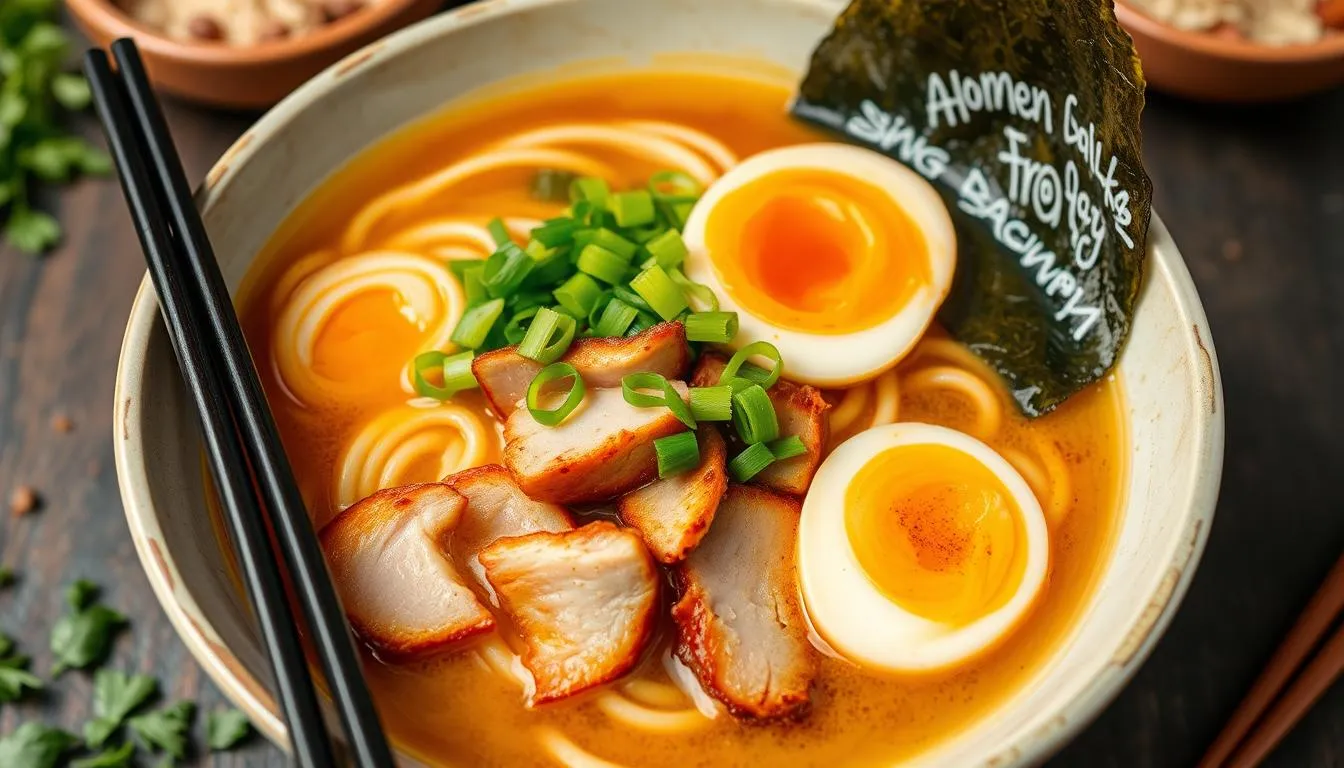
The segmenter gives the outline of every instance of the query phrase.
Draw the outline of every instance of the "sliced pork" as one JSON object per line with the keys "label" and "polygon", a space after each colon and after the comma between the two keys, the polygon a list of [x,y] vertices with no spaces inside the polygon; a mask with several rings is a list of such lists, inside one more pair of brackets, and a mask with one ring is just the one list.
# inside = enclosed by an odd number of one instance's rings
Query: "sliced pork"
{"label": "sliced pork", "polygon": [[681,596],[672,611],[677,627],[676,656],[693,672],[703,688],[737,717],[760,720],[800,717],[806,711],[817,666],[799,601],[795,573],[795,540],[800,508],[794,499],[757,487],[730,485],[707,535],[675,572]]}
{"label": "sliced pork", "polygon": [[[829,406],[817,388],[781,379],[767,391],[776,412],[781,437],[798,435],[807,450],[804,454],[772,464],[753,478],[752,483],[800,496],[806,492],[821,462],[823,449],[828,435],[828,422],[825,413]],[[706,354],[701,357],[692,378],[692,386],[711,386],[717,384],[720,375],[726,364],[725,359],[715,354]],[[742,446],[733,446],[734,451],[741,450]]]}
{"label": "sliced pork", "polygon": [[633,668],[650,641],[659,603],[657,570],[645,547],[634,533],[604,521],[561,533],[542,532],[500,540],[482,550],[479,558],[504,610],[524,642],[522,662],[535,680],[526,702],[531,706],[557,700],[615,679]]}
{"label": "sliced pork", "polygon": [[708,530],[727,485],[725,444],[717,428],[709,424],[702,424],[698,432],[701,463],[692,470],[653,482],[622,497],[618,504],[619,514],[624,523],[638,530],[646,545],[659,561],[668,564],[680,561],[697,545]]}
{"label": "sliced pork", "polygon": [[[526,409],[517,410],[507,420],[504,430],[504,463],[525,493],[532,498],[558,504],[594,503],[613,499],[657,478],[657,462],[653,444],[656,439],[685,430],[685,426],[665,407],[635,407],[626,402],[620,389],[590,389],[585,400],[573,414],[557,427],[538,424]],[[674,381],[674,386],[684,399],[687,391],[684,384]]]}
{"label": "sliced pork", "polygon": [[319,537],[336,586],[352,624],[360,636],[378,650],[394,655],[416,655],[439,650],[495,627],[493,617],[460,575],[444,549],[468,502],[461,494],[444,484],[422,484],[379,491],[349,507],[324,528]]}
{"label": "sliced pork", "polygon": [[[691,363],[691,354],[682,324],[676,321],[657,325],[635,336],[624,338],[586,338],[575,341],[560,360],[575,366],[589,388],[619,388],[623,377],[629,374],[647,372],[660,374],[669,379],[684,379]],[[518,354],[516,346],[504,348],[478,356],[472,363],[473,373],[496,413],[503,419],[511,415],[525,396],[528,386],[543,365]]]}
{"label": "sliced pork", "polygon": [[531,499],[520,489],[509,472],[499,465],[487,465],[459,472],[446,478],[442,481],[466,498],[466,508],[452,536],[451,552],[455,562],[472,576],[478,589],[488,597],[492,596],[478,557],[481,550],[500,538],[521,536],[540,531],[558,532],[572,529],[574,525],[570,514],[563,507]]}

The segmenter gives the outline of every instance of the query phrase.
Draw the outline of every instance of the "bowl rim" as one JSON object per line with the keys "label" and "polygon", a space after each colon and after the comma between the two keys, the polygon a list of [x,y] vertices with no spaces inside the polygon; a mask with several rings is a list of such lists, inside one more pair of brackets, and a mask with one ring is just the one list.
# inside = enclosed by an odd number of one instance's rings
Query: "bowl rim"
{"label": "bowl rim", "polygon": [[290,61],[340,46],[389,21],[416,4],[420,0],[381,0],[357,12],[324,25],[310,33],[278,41],[248,46],[183,42],[170,38],[161,31],[137,20],[111,0],[66,0],[70,12],[84,23],[115,38],[133,37],[144,55],[181,62],[222,67],[251,67]]}
{"label": "bowl rim", "polygon": [[1344,57],[1344,33],[1329,34],[1320,40],[1312,43],[1277,46],[1259,43],[1239,38],[1225,37],[1206,31],[1180,29],[1149,15],[1126,0],[1115,0],[1115,14],[1122,25],[1133,37],[1142,36],[1213,57],[1231,61],[1271,64],[1311,63]]}
{"label": "bowl rim", "polygon": [[[1205,356],[1207,374],[1188,382],[1194,402],[1211,403],[1191,427],[1193,454],[1200,457],[1189,471],[1194,477],[1184,515],[1174,523],[1173,551],[1163,565],[1167,574],[1142,603],[1144,610],[1127,626],[1117,628],[1117,635],[1125,639],[1121,652],[1057,710],[1066,714],[1002,747],[981,764],[986,768],[1035,765],[1049,758],[1098,716],[1136,674],[1170,624],[1189,587],[1206,544],[1214,514],[1223,471],[1224,411],[1221,375],[1207,320],[1192,278],[1166,225],[1154,210],[1148,233],[1148,268],[1144,283],[1159,281],[1171,290],[1176,317],[1193,332],[1187,338]],[[163,537],[150,492],[142,436],[130,406],[141,398],[150,332],[161,322],[152,283],[146,275],[138,289],[129,317],[118,364],[113,417],[114,445],[118,483],[136,551],[158,601],[191,654],[229,699],[247,714],[262,733],[288,751],[287,732],[277,704],[264,685],[225,646],[212,640],[213,626],[201,614],[191,595],[179,592],[157,543]],[[561,5],[582,0],[483,0],[425,19],[372,43],[328,67],[269,110],[224,153],[196,192],[196,205],[203,210],[214,200],[219,179],[297,114],[339,86],[348,62],[365,64],[435,38],[456,33],[480,23],[543,6]],[[835,13],[843,6],[842,0],[775,0],[782,3]]]}

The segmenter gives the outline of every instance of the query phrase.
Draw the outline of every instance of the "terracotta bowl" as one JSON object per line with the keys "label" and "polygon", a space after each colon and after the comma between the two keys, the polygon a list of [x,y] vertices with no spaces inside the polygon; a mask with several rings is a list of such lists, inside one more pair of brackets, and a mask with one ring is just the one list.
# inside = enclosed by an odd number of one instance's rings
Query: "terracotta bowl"
{"label": "terracotta bowl", "polygon": [[[404,30],[353,55],[304,85],[249,130],[212,170],[196,198],[229,286],[236,289],[262,246],[293,208],[332,172],[381,137],[457,101],[562,74],[598,73],[659,63],[796,77],[839,10],[843,0],[495,0],[463,7]],[[993,711],[905,765],[1012,768],[1039,764],[1096,716],[1136,672],[1174,615],[1209,534],[1222,466],[1223,405],[1216,359],[1205,316],[1185,265],[1163,222],[1155,216],[1150,230],[1147,273],[1131,337],[1118,369],[1126,390],[1126,428],[1132,445],[1115,548],[1090,598],[1052,656]],[[286,743],[265,655],[207,509],[198,431],[149,283],[144,284],[132,311],[119,364],[114,423],[118,477],[132,535],[149,581],[185,644],[224,692],[273,740]],[[404,754],[401,765],[420,765]]]}
{"label": "terracotta bowl", "polygon": [[1344,84],[1344,34],[1332,33],[1318,42],[1306,45],[1270,46],[1254,43],[1233,35],[1220,32],[1185,31],[1166,25],[1119,0],[1115,3],[1117,17],[1130,33],[1141,58],[1145,77],[1154,88],[1174,95],[1210,102],[1248,103],[1282,101],[1297,98]]}
{"label": "terracotta bowl", "polygon": [[135,38],[154,84],[168,93],[208,105],[231,108],[260,108],[272,106],[309,78],[353,51],[409,23],[425,18],[443,5],[443,0],[381,0],[373,6],[317,29],[310,34],[263,45],[244,47],[180,42],[135,21],[110,0],[67,0],[66,4],[76,23],[95,44],[105,47],[118,38]]}

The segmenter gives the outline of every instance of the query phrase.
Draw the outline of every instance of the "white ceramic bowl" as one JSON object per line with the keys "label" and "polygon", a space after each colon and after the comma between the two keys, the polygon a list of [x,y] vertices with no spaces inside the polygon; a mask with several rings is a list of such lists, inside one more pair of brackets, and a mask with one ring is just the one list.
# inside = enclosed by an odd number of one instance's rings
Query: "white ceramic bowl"
{"label": "white ceramic bowl", "polygon": [[[732,54],[801,72],[811,50],[841,7],[839,0],[493,0],[444,14],[368,47],[327,70],[276,107],[226,153],[208,176],[197,198],[226,277],[236,287],[264,242],[291,209],[328,174],[373,141],[460,96],[497,80],[578,67],[598,59],[606,68],[648,63],[653,54]],[[1162,222],[1154,216],[1150,233],[1148,274],[1131,339],[1120,366],[1128,394],[1131,473],[1117,549],[1085,614],[1052,660],[994,714],[916,760],[918,765],[1015,766],[1039,763],[1099,713],[1134,673],[1168,624],[1189,582],[1209,530],[1222,466],[1223,416],[1218,370],[1206,320],[1185,265]],[[118,473],[127,516],[140,556],[158,597],[185,643],[219,686],[275,741],[285,741],[262,648],[206,513],[197,430],[148,282],[133,307],[120,362],[114,421]]]}

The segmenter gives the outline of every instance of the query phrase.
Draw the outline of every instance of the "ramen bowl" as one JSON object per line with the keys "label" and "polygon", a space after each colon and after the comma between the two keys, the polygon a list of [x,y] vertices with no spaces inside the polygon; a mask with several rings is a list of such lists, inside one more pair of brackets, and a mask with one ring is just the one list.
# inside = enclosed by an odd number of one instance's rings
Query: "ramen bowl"
{"label": "ramen bowl", "polygon": [[[482,88],[534,86],[553,77],[660,65],[730,69],[796,78],[843,4],[818,0],[698,0],[630,5],[620,0],[503,0],[472,5],[429,20],[364,49],[313,79],[270,112],[220,159],[199,190],[198,202],[227,282],[237,291],[255,258],[292,209],[346,161],[374,142],[456,100],[473,98]],[[1210,527],[1221,472],[1223,443],[1222,398],[1216,359],[1204,314],[1181,256],[1161,220],[1154,216],[1149,233],[1148,270],[1128,346],[1118,367],[1125,391],[1123,414],[1129,466],[1121,491],[1122,507],[1110,557],[1085,603],[1048,659],[985,716],[940,739],[903,765],[1018,766],[1040,763],[1095,717],[1139,668],[1172,618],[1195,569]],[[161,603],[188,648],[221,688],[269,738],[283,745],[286,739],[263,649],[208,506],[194,414],[183,390],[152,290],[146,282],[133,308],[120,361],[114,424],[118,473],[128,520],[143,565]],[[418,755],[402,753],[404,765],[421,765]]]}

